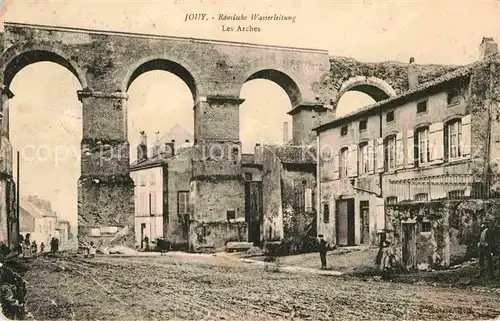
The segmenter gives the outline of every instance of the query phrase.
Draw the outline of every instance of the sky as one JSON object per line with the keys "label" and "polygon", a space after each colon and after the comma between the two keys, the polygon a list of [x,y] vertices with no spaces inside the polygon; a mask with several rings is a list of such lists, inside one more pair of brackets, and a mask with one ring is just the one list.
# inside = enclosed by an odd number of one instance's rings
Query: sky
{"label": "sky", "polygon": [[[84,1],[6,1],[2,3],[0,15],[2,21],[144,33],[323,49],[328,50],[331,56],[349,56],[361,61],[408,61],[409,57],[415,57],[416,63],[467,64],[478,59],[478,47],[483,36],[493,37],[498,43],[500,35],[500,1],[483,2],[479,1],[303,1],[293,0],[285,2],[252,0],[238,1]],[[79,151],[82,132],[81,107],[76,94],[81,85],[69,71],[53,63],[41,62],[25,67],[15,77],[10,88],[16,96],[10,102],[10,137],[15,150],[22,150],[20,186],[22,195],[35,194],[51,201],[55,210],[76,225],[77,212],[76,182],[80,174]],[[138,77],[129,88],[128,112],[129,138],[134,156],[140,130],[146,130],[152,143],[156,131],[164,133],[177,123],[193,131],[193,102],[187,86],[178,77],[163,71],[151,71]],[[251,152],[256,142],[282,142],[282,122],[289,121],[291,130],[291,118],[286,113],[291,107],[289,98],[277,84],[263,80],[252,80],[243,86],[240,96],[246,99],[240,110],[240,135],[244,152]],[[263,30],[258,33],[240,33],[222,32],[221,22],[184,21],[187,13],[226,14],[279,14],[296,16],[295,22],[270,22],[257,24]],[[342,97],[338,110],[339,115],[374,101],[362,94],[348,93]]]}

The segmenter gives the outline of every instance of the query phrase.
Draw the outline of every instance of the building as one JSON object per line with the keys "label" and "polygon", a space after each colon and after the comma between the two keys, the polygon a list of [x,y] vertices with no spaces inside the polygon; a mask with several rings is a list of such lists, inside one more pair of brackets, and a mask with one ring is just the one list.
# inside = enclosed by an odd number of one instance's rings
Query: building
{"label": "building", "polygon": [[[301,154],[301,148],[285,144],[256,146],[254,154],[234,155],[234,161],[242,166],[237,170],[238,185],[231,190],[217,189],[217,182],[212,182],[214,188],[209,189],[201,188],[191,181],[194,174],[193,161],[195,157],[216,158],[215,151],[210,151],[204,155],[198,155],[186,139],[183,145],[177,146],[176,139],[165,138],[157,139],[148,156],[146,135],[141,133],[142,138],[137,150],[138,160],[131,165],[131,174],[136,184],[135,190],[136,208],[135,238],[137,247],[144,248],[144,236],[152,240],[163,236],[176,249],[199,251],[205,249],[223,249],[228,242],[249,242],[257,244],[267,241],[288,240],[291,244],[296,235],[301,237],[314,236],[316,232],[314,199],[316,163],[313,157],[304,158]],[[208,210],[199,208],[196,200],[201,195],[209,197],[211,206]],[[177,133],[177,136],[191,137],[177,124],[169,133]],[[284,143],[290,143],[287,134],[289,124],[284,124]],[[233,200],[242,198],[242,205]]]}
{"label": "building", "polygon": [[48,247],[52,237],[60,237],[59,233],[57,230],[57,216],[55,212],[50,209],[50,203],[35,196],[30,196],[21,199],[20,208],[20,234],[25,237],[27,233],[30,234],[30,239],[35,241],[39,246],[42,242]]}
{"label": "building", "polygon": [[318,149],[318,230],[331,240],[341,245],[376,244],[383,238],[391,239],[403,266],[413,269],[419,265],[449,265],[452,259],[465,254],[466,235],[478,232],[475,228],[485,215],[470,214],[482,212],[494,215],[486,206],[485,199],[493,199],[496,183],[491,178],[496,170],[500,153],[500,106],[497,102],[500,77],[500,59],[497,46],[491,38],[484,38],[480,47],[480,61],[455,69],[425,83],[418,83],[419,76],[410,59],[407,90],[354,112],[325,123],[316,128]]}
{"label": "building", "polygon": [[[191,144],[189,140],[190,135],[181,126],[177,125],[161,139],[157,139],[148,156],[147,137],[145,133],[141,133],[141,142],[137,148],[137,161],[131,164],[131,175],[135,185],[135,243],[140,249],[145,248],[144,240],[146,236],[151,242],[160,237],[165,237],[175,247],[187,249],[187,225],[189,201],[189,181],[191,177]],[[180,141],[184,139],[183,143],[177,145],[175,140]],[[168,139],[166,135],[172,135]]]}
{"label": "building", "polygon": [[57,223],[56,231],[58,232],[59,237],[60,245],[63,246],[67,245],[71,239],[71,232],[70,223],[66,220],[58,220]]}

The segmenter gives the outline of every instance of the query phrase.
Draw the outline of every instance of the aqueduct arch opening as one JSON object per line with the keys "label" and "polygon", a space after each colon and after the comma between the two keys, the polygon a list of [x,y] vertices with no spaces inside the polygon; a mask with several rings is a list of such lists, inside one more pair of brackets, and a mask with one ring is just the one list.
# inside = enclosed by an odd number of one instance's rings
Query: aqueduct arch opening
{"label": "aqueduct arch opening", "polygon": [[[11,123],[13,114],[17,121],[13,122],[18,125],[20,115],[28,113],[42,123],[38,127],[46,125],[54,119],[38,118],[29,112],[29,103],[16,101],[18,110],[9,110],[13,107],[10,100],[15,99],[11,89],[18,74],[23,73],[28,67],[42,68],[47,67],[69,71],[74,81],[69,80],[68,83],[73,83],[75,90],[84,88],[88,85],[82,70],[56,48],[52,49],[41,46],[35,46],[26,49],[16,45],[1,53],[0,64],[4,66],[1,76],[3,80],[1,105],[0,150],[2,160],[0,164],[1,188],[0,202],[3,203],[1,216],[6,218],[7,224],[2,226],[1,236],[2,240],[12,245],[16,244],[20,229],[16,205],[19,201],[16,192],[13,172],[14,156],[13,148],[10,137],[21,128],[12,128]],[[75,153],[80,143],[71,140],[82,138],[77,129],[67,141],[67,135],[57,135],[57,140],[50,142],[44,141],[39,134],[30,146],[20,146],[23,140],[17,140],[23,135],[19,134],[12,140],[17,144],[16,149],[20,154],[20,159],[25,165],[23,173],[28,174],[23,181],[31,187],[25,191],[30,193],[48,190],[47,185],[40,190],[41,186],[34,187],[31,173],[39,162],[45,169],[54,173],[58,165],[60,170],[65,168],[70,171],[67,175],[74,177],[75,188],[74,195],[76,195],[76,182],[79,176],[79,167],[74,168],[74,164],[78,161],[79,155]],[[61,120],[65,119],[69,122],[80,122],[81,106],[76,113],[80,115],[58,115],[52,112],[52,116],[57,117]],[[58,181],[52,180],[54,184],[52,192],[66,188],[63,176],[58,176]],[[31,155],[31,160],[26,161],[26,147],[30,147]],[[28,88],[21,86],[23,91],[21,97],[25,97]],[[75,124],[67,124],[66,131]],[[46,110],[44,113],[47,117],[51,112]],[[61,158],[61,154],[65,155],[64,160],[55,158]],[[76,213],[77,205],[75,200],[74,210]],[[79,106],[79,102],[74,102],[73,105]],[[30,132],[30,128],[22,130]],[[59,206],[61,202],[52,205]],[[65,96],[58,93],[58,97]],[[38,63],[49,63],[45,64],[38,65]],[[60,162],[56,167],[55,162]],[[31,102],[38,105],[38,102]],[[38,88],[35,83],[34,88]],[[26,119],[21,120],[26,123]],[[69,158],[74,158],[72,162]],[[19,110],[22,106],[23,110]]]}
{"label": "aqueduct arch opening", "polygon": [[337,117],[342,116],[355,110],[371,104],[388,98],[396,95],[396,91],[388,83],[381,79],[376,77],[369,77],[358,76],[350,78],[344,82],[342,84],[337,94],[337,99],[334,108]]}
{"label": "aqueduct arch opening", "polygon": [[[217,145],[232,151],[240,145],[239,128],[239,108],[243,100],[239,97],[242,84],[249,79],[267,78],[281,85],[292,101],[294,117],[298,117],[313,109],[321,108],[328,101],[320,98],[315,84],[330,70],[327,51],[320,50],[258,45],[200,39],[184,38],[10,23],[4,23],[4,52],[0,63],[4,78],[2,109],[4,114],[8,108],[9,86],[12,77],[22,65],[44,60],[60,63],[78,77],[83,88],[77,93],[82,105],[83,117],[81,151],[81,174],[78,186],[79,237],[99,237],[106,232],[134,227],[134,183],[130,177],[129,146],[127,135],[127,89],[138,76],[149,70],[168,70],[184,80],[189,88],[194,100],[195,134],[194,158],[199,152]],[[227,196],[227,203],[233,204],[237,216],[241,216],[244,207],[243,188],[241,181],[241,164],[233,158],[223,157],[216,162],[202,159],[193,162],[191,188],[194,204],[192,211],[201,217],[209,217],[217,213],[226,213],[225,205],[212,202],[214,193],[223,191]],[[2,168],[3,181],[12,181],[12,168]],[[279,70],[289,78],[270,70]],[[31,51],[37,54],[26,55],[22,53]],[[4,134],[2,140],[8,141],[8,135]]]}
{"label": "aqueduct arch opening", "polygon": [[[254,143],[265,144],[275,144],[288,143],[293,135],[293,117],[288,114],[291,109],[301,103],[302,99],[300,89],[295,80],[286,73],[275,69],[263,69],[250,74],[242,85],[239,96],[246,100],[241,106],[239,113],[240,121],[240,137],[243,142],[243,136],[249,136],[248,139]],[[245,146],[243,148],[249,151],[251,147],[253,152],[253,146]]]}

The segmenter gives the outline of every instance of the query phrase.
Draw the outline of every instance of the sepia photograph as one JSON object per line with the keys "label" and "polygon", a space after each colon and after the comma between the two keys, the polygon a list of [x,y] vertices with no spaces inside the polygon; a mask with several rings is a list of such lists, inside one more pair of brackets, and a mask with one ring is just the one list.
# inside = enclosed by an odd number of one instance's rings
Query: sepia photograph
{"label": "sepia photograph", "polygon": [[410,1],[230,0],[2,0],[0,6],[0,320],[321,320],[500,320],[500,1],[430,0]]}

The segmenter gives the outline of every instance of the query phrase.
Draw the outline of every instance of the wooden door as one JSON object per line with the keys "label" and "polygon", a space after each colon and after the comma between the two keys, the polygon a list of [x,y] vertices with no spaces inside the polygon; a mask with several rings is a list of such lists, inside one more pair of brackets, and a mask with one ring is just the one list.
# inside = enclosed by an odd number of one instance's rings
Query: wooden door
{"label": "wooden door", "polygon": [[413,269],[416,265],[416,223],[402,223],[402,261],[404,267],[408,269]]}

